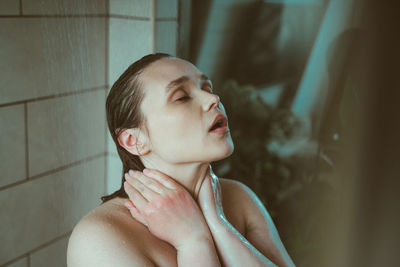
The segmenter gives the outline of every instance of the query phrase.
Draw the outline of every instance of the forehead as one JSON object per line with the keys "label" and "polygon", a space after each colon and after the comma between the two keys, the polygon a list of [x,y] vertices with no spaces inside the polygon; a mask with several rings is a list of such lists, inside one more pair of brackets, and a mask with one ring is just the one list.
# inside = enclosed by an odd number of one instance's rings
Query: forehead
{"label": "forehead", "polygon": [[150,93],[150,91],[156,91],[152,88],[162,90],[160,92],[164,93],[164,91],[169,82],[178,78],[184,75],[189,76],[189,78],[195,80],[202,74],[194,65],[187,61],[177,58],[163,58],[158,60],[147,67],[142,73],[141,78],[146,93]]}
{"label": "forehead", "polygon": [[143,86],[144,94],[144,98],[142,104],[142,109],[145,114],[150,110],[154,111],[155,107],[162,107],[162,104],[165,100],[165,91],[168,84],[172,81],[184,75],[188,76],[191,80],[196,81],[202,73],[190,62],[177,58],[163,58],[154,62],[144,69],[140,77]]}

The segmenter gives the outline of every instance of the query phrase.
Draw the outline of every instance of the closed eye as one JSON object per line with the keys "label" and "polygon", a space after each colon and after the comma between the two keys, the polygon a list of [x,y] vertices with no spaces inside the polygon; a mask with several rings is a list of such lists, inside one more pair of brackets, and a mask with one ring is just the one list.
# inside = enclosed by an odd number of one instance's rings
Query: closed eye
{"label": "closed eye", "polygon": [[[188,100],[189,98],[190,100],[190,97],[186,95],[186,96],[176,99],[175,101],[179,101],[184,102]],[[213,93],[213,91],[212,87],[208,85],[209,86],[205,86],[202,88],[208,88],[208,91],[209,93]]]}
{"label": "closed eye", "polygon": [[191,98],[187,96],[183,96],[185,97],[182,97],[174,101],[186,101],[184,100]]}

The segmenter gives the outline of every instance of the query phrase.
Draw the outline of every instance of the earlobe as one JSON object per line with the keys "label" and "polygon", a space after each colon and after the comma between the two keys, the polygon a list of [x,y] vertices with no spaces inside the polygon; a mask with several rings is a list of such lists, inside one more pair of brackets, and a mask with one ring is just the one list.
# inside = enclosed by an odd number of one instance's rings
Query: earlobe
{"label": "earlobe", "polygon": [[137,149],[138,147],[139,151],[137,151],[141,153],[138,153],[138,155],[144,155],[148,153],[149,151],[150,153],[150,150],[147,145],[143,143],[139,143],[137,146]]}
{"label": "earlobe", "polygon": [[119,144],[129,152],[136,155],[142,155],[146,154],[149,150],[144,142],[142,142],[139,140],[131,129],[126,129],[128,130],[123,131],[118,138],[118,140]]}

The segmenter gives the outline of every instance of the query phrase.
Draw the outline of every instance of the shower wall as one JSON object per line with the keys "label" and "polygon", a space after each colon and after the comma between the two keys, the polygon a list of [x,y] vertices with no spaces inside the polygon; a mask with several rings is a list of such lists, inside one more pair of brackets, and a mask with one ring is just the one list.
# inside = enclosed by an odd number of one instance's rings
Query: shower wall
{"label": "shower wall", "polygon": [[113,142],[108,132],[105,115],[105,101],[109,88],[127,66],[146,54],[154,52],[165,52],[175,55],[178,44],[178,0],[132,0],[128,1],[106,0],[43,0],[39,1],[19,0],[2,0],[0,4],[0,138],[1,145],[0,160],[1,175],[0,180],[0,231],[1,235],[0,266],[66,266],[66,252],[68,239],[74,226],[82,217],[101,203],[100,197],[117,189],[121,182],[121,165]]}
{"label": "shower wall", "polygon": [[[110,17],[110,25],[109,70],[108,79],[109,89],[116,80],[129,65],[144,55],[153,51],[158,52],[164,52],[173,55],[177,55],[178,39],[178,0],[159,0],[154,2],[154,10],[149,6],[148,10],[128,10],[121,9],[119,13],[123,15],[130,14],[134,14],[136,19],[128,21],[120,17]],[[107,175],[108,177],[106,187],[107,195],[120,188],[122,176],[122,165],[116,150],[116,146],[107,130],[107,144],[108,160]],[[141,18],[142,14],[149,14],[149,20],[145,20]],[[112,5],[109,12],[113,13]],[[151,1],[147,1],[149,5],[151,5]],[[136,2],[145,2],[143,1],[133,1]],[[117,12],[117,6],[114,11]],[[134,31],[132,35],[132,28]],[[154,12],[153,16],[150,15]]]}

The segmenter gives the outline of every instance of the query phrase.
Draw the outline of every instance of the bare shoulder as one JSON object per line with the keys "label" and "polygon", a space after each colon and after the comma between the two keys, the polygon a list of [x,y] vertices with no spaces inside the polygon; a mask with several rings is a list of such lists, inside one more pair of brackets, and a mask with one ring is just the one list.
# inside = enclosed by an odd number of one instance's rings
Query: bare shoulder
{"label": "bare shoulder", "polygon": [[111,214],[102,207],[97,207],[96,209],[85,216],[76,224],[69,239],[67,253],[67,263],[68,267],[93,266],[154,266],[151,260],[147,257],[145,252],[140,246],[140,237],[134,227],[126,225],[121,214],[116,213],[116,215]]}
{"label": "bare shoulder", "polygon": [[235,202],[235,204],[242,203],[243,199],[244,196],[247,195],[251,194],[251,190],[248,186],[241,182],[240,181],[226,178],[219,178],[219,179],[221,186],[223,197],[229,197],[229,200]]}
{"label": "bare shoulder", "polygon": [[223,197],[224,212],[226,216],[224,200],[224,192],[226,192],[229,197],[229,201],[234,201],[240,209],[245,222],[245,233],[243,236],[259,251],[264,255],[279,265],[277,266],[295,266],[292,260],[286,250],[281,240],[275,225],[268,211],[260,199],[252,189],[240,181],[220,178],[221,188]]}
{"label": "bare shoulder", "polygon": [[221,184],[221,187],[223,183],[224,184],[228,187],[240,187],[244,185],[243,183],[237,180],[226,178],[219,178],[219,180]]}
{"label": "bare shoulder", "polygon": [[[258,198],[252,189],[242,182],[237,180],[230,179],[224,178],[219,178],[221,186],[222,193],[223,195],[227,195],[229,196],[231,201],[234,201],[238,203],[243,203],[246,199],[246,201],[258,199]],[[231,194],[235,196],[232,198]]]}
{"label": "bare shoulder", "polygon": [[230,179],[224,178],[220,178],[221,190],[222,190],[224,211],[225,211],[225,206],[227,207],[229,212],[234,212],[228,209],[240,209],[240,213],[242,217],[243,223],[245,227],[247,233],[253,226],[255,217],[255,213],[259,214],[260,213],[268,217],[269,216],[267,211],[260,199],[252,189],[241,181]]}
{"label": "bare shoulder", "polygon": [[225,184],[225,190],[228,194],[235,194],[235,201],[242,203],[242,206],[247,214],[250,210],[250,215],[254,208],[262,210],[267,213],[266,208],[263,204],[260,199],[252,189],[244,183],[237,180],[228,179],[224,178],[220,178],[221,184],[221,190],[224,186],[222,184]]}

